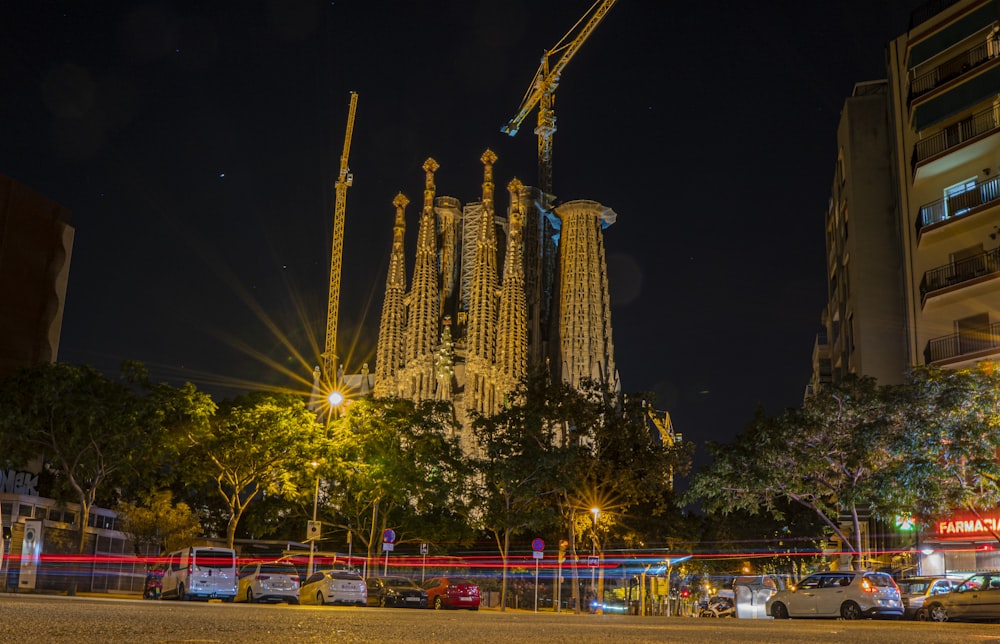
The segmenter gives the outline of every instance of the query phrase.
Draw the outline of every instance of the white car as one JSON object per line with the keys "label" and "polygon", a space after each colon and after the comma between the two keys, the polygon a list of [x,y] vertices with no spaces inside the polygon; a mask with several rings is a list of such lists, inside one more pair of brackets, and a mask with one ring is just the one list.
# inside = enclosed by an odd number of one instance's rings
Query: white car
{"label": "white car", "polygon": [[766,603],[767,614],[777,619],[786,619],[792,617],[825,617],[849,620],[878,616],[901,617],[904,611],[899,589],[890,575],[884,573],[849,571],[835,571],[814,574],[804,579],[799,583],[774,594]]}
{"label": "white car", "polygon": [[299,599],[301,604],[333,604],[363,606],[367,606],[367,585],[359,574],[344,570],[325,570],[315,572],[302,585],[299,592]]}
{"label": "white car", "polygon": [[296,605],[299,601],[299,573],[291,563],[285,562],[271,561],[273,562],[256,562],[245,565],[240,570],[238,576],[238,586],[236,601],[255,602],[285,602]]}

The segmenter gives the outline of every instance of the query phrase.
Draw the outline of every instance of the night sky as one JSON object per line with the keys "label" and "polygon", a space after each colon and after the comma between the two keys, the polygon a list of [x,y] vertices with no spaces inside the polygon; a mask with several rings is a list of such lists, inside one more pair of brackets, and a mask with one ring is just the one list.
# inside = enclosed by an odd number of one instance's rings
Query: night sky
{"label": "night sky", "polygon": [[[7,2],[0,11],[0,171],[70,209],[76,232],[59,359],[115,373],[126,358],[143,361],[156,380],[191,381],[222,399],[259,385],[296,385],[290,374],[308,381],[324,339],[334,194],[351,90],[360,93],[349,164],[355,180],[348,193],[338,346],[351,371],[373,358],[392,234],[393,199],[399,190],[409,196],[407,264],[411,269],[426,157],[438,160],[437,193],[475,202],[481,195],[482,151],[494,149],[498,209],[506,209],[508,180],[537,184],[534,112],[514,139],[499,132],[516,111],[541,57],[589,8],[591,0],[463,0],[416,2],[274,0],[270,2],[33,2]],[[568,66],[557,91],[553,186],[559,200],[593,199],[616,210],[619,222],[605,231],[617,363],[626,392],[652,391],[688,441],[727,440],[743,429],[759,403],[771,414],[801,402],[825,297],[823,223],[836,157],[835,134],[841,106],[856,82],[884,78],[884,46],[906,30],[914,0],[818,2],[677,2],[620,0]]]}

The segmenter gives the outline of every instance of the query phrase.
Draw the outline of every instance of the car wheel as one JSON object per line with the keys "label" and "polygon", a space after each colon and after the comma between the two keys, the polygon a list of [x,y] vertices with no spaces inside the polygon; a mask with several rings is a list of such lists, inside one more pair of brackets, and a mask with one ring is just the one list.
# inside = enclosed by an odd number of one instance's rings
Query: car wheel
{"label": "car wheel", "polygon": [[251,588],[248,588],[246,592],[246,601],[249,603],[253,603],[254,599],[253,592]]}
{"label": "car wheel", "polygon": [[789,619],[789,614],[786,607],[783,603],[778,602],[773,604],[772,603],[771,612],[773,619]]}
{"label": "car wheel", "polygon": [[179,583],[177,590],[178,594],[178,598],[182,601],[187,601],[191,598],[186,594],[184,585]]}
{"label": "car wheel", "polygon": [[944,606],[938,603],[935,603],[930,606],[928,610],[928,615],[931,621],[940,622],[944,622],[948,621],[948,616],[947,611]]}
{"label": "car wheel", "polygon": [[318,591],[316,595],[317,604],[321,605],[325,605],[325,597],[322,591]]}
{"label": "car wheel", "polygon": [[841,607],[840,611],[842,619],[847,620],[856,620],[862,618],[862,613],[860,607],[854,601],[846,601]]}
{"label": "car wheel", "polygon": [[435,610],[439,610],[443,609],[443,602],[440,596],[436,596],[433,603],[433,607]]}
{"label": "car wheel", "polygon": [[923,622],[930,621],[930,616],[928,610],[925,608],[921,608],[915,613],[914,618],[917,621]]}
{"label": "car wheel", "polygon": [[388,606],[388,602],[385,596],[379,598],[379,606],[384,608]]}

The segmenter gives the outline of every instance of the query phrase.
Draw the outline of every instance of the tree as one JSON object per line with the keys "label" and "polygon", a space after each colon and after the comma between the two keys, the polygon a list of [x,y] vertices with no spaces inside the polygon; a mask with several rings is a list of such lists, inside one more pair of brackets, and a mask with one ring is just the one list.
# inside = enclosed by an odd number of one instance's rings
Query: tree
{"label": "tree", "polygon": [[121,482],[133,462],[141,456],[155,427],[151,426],[140,399],[126,383],[111,381],[91,367],[56,363],[17,370],[0,383],[0,449],[8,460],[22,464],[41,456],[45,465],[55,476],[56,493],[68,491],[81,507],[77,553],[85,552],[85,531],[91,509],[105,485]]}
{"label": "tree", "polygon": [[459,428],[450,403],[437,401],[415,402],[398,398],[362,399],[354,402],[346,415],[331,425],[331,450],[321,477],[328,482],[326,506],[338,516],[337,527],[355,533],[367,547],[369,559],[382,531],[390,526],[398,532],[400,541],[415,540],[431,541],[442,538],[454,541],[469,539],[467,499],[469,468],[458,443]]}
{"label": "tree", "polygon": [[551,521],[546,495],[551,495],[556,444],[556,424],[543,413],[547,398],[530,389],[529,385],[544,386],[544,381],[533,380],[522,384],[512,397],[517,403],[508,406],[498,414],[490,417],[480,416],[474,419],[473,427],[482,456],[477,462],[480,489],[475,496],[478,521],[492,536],[502,561],[501,591],[501,610],[506,610],[508,587],[508,564],[511,537],[529,529],[540,529]]}
{"label": "tree", "polygon": [[187,504],[181,502],[174,505],[171,491],[150,494],[142,505],[126,501],[120,501],[117,507],[120,531],[128,536],[133,546],[134,553],[139,556],[173,551],[189,544],[202,533],[200,523]]}
{"label": "tree", "polygon": [[315,415],[297,395],[254,392],[223,403],[206,432],[190,435],[191,447],[185,470],[192,480],[211,480],[225,504],[227,514],[226,537],[228,546],[232,547],[240,520],[250,503],[263,493],[291,496],[296,494],[301,473],[319,450],[316,444],[323,433]]}
{"label": "tree", "polygon": [[[948,515],[959,509],[969,512],[980,519],[982,512],[1000,505],[1000,411],[1000,370],[992,363],[984,363],[974,368],[955,371],[923,366],[914,370],[907,385],[899,390],[898,405],[905,410],[904,419],[894,436],[890,448],[896,456],[891,466],[882,471],[878,484],[882,492],[881,509],[884,516],[911,512],[924,521]],[[1000,534],[991,529],[994,537],[1000,542]]]}
{"label": "tree", "polygon": [[[808,508],[855,554],[854,565],[860,566],[862,511],[872,510],[880,503],[879,472],[895,460],[889,442],[901,421],[899,408],[893,404],[895,390],[879,388],[874,379],[851,376],[838,384],[825,387],[806,401],[801,409],[787,411],[775,418],[768,418],[759,410],[747,431],[739,435],[732,445],[708,443],[714,459],[712,464],[694,476],[683,500],[688,503],[701,502],[704,510],[726,514],[740,509],[750,513],[767,512],[780,519],[784,517],[781,501],[788,500]],[[846,533],[837,519],[844,512],[851,517],[850,534]]]}

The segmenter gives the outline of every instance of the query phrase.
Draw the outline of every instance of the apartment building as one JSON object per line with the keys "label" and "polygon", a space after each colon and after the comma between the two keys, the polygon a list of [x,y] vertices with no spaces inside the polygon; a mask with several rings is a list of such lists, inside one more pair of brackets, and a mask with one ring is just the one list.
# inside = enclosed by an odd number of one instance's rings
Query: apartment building
{"label": "apartment building", "polygon": [[910,363],[956,368],[970,366],[985,359],[1000,359],[1000,130],[1000,48],[997,0],[936,1],[914,12],[910,30],[889,44],[888,54],[900,231],[902,244],[907,322],[907,350]]}

